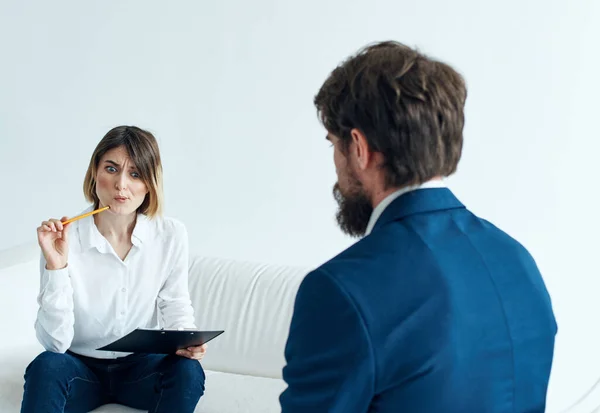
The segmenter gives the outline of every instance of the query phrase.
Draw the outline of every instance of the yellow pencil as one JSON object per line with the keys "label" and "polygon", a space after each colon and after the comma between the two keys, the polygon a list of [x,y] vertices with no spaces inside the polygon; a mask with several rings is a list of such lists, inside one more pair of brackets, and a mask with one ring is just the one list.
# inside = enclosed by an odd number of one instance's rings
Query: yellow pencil
{"label": "yellow pencil", "polygon": [[109,206],[105,206],[105,207],[97,209],[93,211],[74,217],[67,220],[61,223],[64,225],[68,224],[83,218],[93,215],[108,209],[110,208]]}

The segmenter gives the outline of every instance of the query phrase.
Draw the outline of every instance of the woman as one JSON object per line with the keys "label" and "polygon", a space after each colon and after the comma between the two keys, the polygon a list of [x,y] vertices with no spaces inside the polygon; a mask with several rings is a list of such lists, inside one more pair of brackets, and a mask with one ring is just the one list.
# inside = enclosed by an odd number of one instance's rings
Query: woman
{"label": "woman", "polygon": [[37,230],[41,252],[39,309],[35,326],[37,338],[46,350],[33,361],[26,370],[22,412],[87,412],[101,405],[113,402],[152,412],[192,412],[204,391],[204,372],[199,362],[205,354],[206,346],[190,348],[171,355],[115,353],[95,350],[122,337],[137,328],[196,328],[188,288],[188,244],[186,228],[179,222],[168,218],[161,218],[162,201],[162,168],[157,142],[151,133],[133,126],[120,126],[109,131],[97,146],[91,158],[84,182],[84,195],[93,205],[88,211],[109,205],[108,210],[66,225],[57,219],[45,220]]}

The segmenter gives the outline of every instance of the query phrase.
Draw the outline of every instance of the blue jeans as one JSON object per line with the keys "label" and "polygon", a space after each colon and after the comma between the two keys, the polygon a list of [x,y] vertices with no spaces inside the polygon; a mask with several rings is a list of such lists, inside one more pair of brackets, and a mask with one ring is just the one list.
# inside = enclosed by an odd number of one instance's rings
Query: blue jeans
{"label": "blue jeans", "polygon": [[42,352],[26,369],[23,401],[22,402],[21,413],[86,413],[104,404],[117,403],[153,413],[166,412],[192,413],[204,392],[205,374],[199,362],[174,355],[136,354],[116,359],[105,360],[85,357],[68,352],[66,354],[47,352]]}

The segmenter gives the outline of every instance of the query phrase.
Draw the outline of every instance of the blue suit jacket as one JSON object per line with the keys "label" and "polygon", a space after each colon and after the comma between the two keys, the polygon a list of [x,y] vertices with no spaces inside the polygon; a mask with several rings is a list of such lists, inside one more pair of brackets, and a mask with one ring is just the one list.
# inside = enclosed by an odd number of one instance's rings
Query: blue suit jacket
{"label": "blue suit jacket", "polygon": [[548,293],[534,260],[523,246],[493,225],[469,212],[447,188],[417,190],[400,196],[385,209],[370,234],[339,255],[306,276],[298,291],[285,354],[287,362],[282,374],[288,386],[280,398],[283,413],[316,412],[339,413],[362,412],[408,413],[544,413],[547,388],[553,357],[554,340],[557,329]]}

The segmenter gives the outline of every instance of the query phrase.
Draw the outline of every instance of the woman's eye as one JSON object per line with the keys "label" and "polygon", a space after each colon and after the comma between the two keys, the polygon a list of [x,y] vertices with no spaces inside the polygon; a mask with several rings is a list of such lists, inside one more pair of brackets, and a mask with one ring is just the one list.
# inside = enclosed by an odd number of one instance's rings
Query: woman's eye
{"label": "woman's eye", "polygon": [[106,171],[107,171],[111,173],[113,173],[117,171],[115,167],[113,166],[108,166],[106,167]]}
{"label": "woman's eye", "polygon": [[136,172],[132,172],[131,175],[132,177],[138,179],[136,178],[140,178],[140,175]]}

